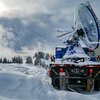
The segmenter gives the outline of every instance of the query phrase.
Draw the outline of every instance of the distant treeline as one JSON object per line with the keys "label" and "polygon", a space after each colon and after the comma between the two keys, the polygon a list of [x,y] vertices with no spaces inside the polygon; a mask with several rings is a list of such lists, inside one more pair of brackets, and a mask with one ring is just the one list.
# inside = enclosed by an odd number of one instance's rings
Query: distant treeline
{"label": "distant treeline", "polygon": [[[26,57],[25,62],[27,64],[32,64],[36,65],[45,66],[43,67],[48,66],[44,63],[46,62],[42,60],[49,60],[49,55],[50,57],[49,53],[39,52],[36,53],[32,56],[34,57],[28,56]],[[5,57],[4,58],[0,58],[0,63],[14,63],[23,64],[23,58],[20,56],[14,56],[14,58],[13,56],[11,60],[10,58],[10,60]]]}
{"label": "distant treeline", "polygon": [[18,56],[19,57],[14,57],[10,60],[5,57],[6,58],[0,58],[0,63],[17,63],[22,64],[23,62],[23,61],[22,57]]}
{"label": "distant treeline", "polygon": [[[35,57],[35,60],[34,60],[34,65],[38,65],[47,68],[48,67],[48,64],[45,63],[45,61],[48,61],[49,60],[50,54],[47,53],[44,53],[44,52],[37,52],[37,53],[36,52],[34,56]],[[44,61],[44,60],[46,60]]]}

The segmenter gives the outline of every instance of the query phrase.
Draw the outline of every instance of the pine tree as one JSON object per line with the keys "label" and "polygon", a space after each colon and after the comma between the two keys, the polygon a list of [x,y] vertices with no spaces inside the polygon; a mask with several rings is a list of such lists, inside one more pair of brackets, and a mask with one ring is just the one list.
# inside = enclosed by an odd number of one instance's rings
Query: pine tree
{"label": "pine tree", "polygon": [[36,58],[34,62],[34,65],[41,65],[41,59],[37,57]]}
{"label": "pine tree", "polygon": [[29,64],[33,64],[32,58],[30,56],[26,58],[26,63]]}
{"label": "pine tree", "polygon": [[48,60],[50,56],[48,56],[50,55],[46,53],[45,58],[47,60]]}
{"label": "pine tree", "polygon": [[2,57],[0,60],[0,63],[2,63]]}
{"label": "pine tree", "polygon": [[7,63],[7,59],[6,56],[3,60],[3,63]]}
{"label": "pine tree", "polygon": [[35,53],[34,57],[37,57],[38,55],[39,54]]}
{"label": "pine tree", "polygon": [[38,52],[38,58],[44,58],[44,55],[46,55],[42,52]]}

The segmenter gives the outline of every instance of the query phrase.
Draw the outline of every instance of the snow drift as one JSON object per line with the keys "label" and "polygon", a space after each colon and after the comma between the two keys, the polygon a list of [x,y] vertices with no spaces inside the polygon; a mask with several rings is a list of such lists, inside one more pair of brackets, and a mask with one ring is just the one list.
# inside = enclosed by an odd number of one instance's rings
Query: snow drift
{"label": "snow drift", "polygon": [[98,92],[91,94],[81,94],[73,92],[63,91],[59,91],[54,89],[51,84],[48,83],[48,81],[50,81],[49,77],[47,75],[47,70],[42,68],[38,66],[32,66],[34,65],[29,66],[24,64],[24,65],[13,64],[9,64],[3,65],[5,64],[0,64],[0,100],[81,100],[99,100],[100,96],[99,92]]}

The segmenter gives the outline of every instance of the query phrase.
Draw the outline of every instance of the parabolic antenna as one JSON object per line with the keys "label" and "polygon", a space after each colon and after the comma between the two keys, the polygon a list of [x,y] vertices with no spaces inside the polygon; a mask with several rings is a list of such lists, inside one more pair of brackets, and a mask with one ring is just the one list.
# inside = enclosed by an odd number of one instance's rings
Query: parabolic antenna
{"label": "parabolic antenna", "polygon": [[[78,6],[75,16],[75,26],[73,31],[67,32],[56,37],[61,38],[66,35],[68,38],[65,39],[63,43],[67,45],[67,46],[69,45],[73,45],[73,46],[77,45],[81,40],[83,44],[84,43],[86,47],[93,50],[97,48],[98,47],[100,43],[99,39],[100,39],[99,24],[99,22],[90,4],[89,3],[88,1],[86,4],[83,4],[83,3]],[[81,46],[82,46],[82,45],[80,42]]]}
{"label": "parabolic antenna", "polygon": [[99,28],[97,20],[97,16],[96,18],[94,11],[93,13],[93,10],[90,5],[90,4],[85,5],[87,4],[80,4],[77,10],[76,17],[75,21],[76,19],[75,25],[77,33],[79,37],[84,43],[88,48],[93,49],[97,48],[99,44],[98,45],[99,40],[99,36],[100,32],[99,34]]}

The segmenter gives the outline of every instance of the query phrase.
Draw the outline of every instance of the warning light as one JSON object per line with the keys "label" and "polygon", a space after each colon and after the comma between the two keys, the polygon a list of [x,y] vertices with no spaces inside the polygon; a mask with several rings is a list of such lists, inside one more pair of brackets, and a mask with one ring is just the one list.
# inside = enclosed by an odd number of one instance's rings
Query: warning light
{"label": "warning light", "polygon": [[93,73],[93,69],[90,69],[89,72],[91,75]]}

